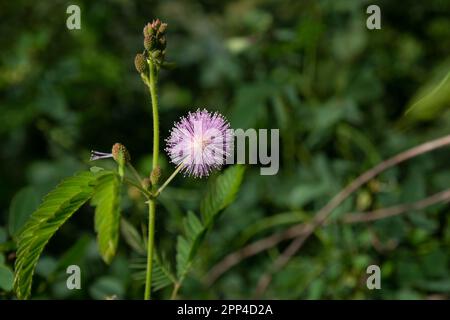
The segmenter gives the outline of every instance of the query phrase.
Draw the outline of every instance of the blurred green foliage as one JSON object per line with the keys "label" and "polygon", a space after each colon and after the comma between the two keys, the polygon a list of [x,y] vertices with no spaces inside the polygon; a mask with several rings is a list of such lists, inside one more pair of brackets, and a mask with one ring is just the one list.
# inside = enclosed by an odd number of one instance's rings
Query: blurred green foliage
{"label": "blurred green foliage", "polygon": [[[42,197],[62,178],[87,167],[90,149],[106,151],[118,140],[127,146],[141,174],[149,174],[152,136],[149,97],[133,66],[134,57],[141,46],[143,24],[157,17],[169,24],[167,56],[178,68],[160,73],[161,136],[165,138],[175,119],[198,106],[223,112],[235,128],[281,128],[281,171],[275,176],[260,176],[258,166],[249,166],[236,202],[225,210],[200,249],[198,264],[179,294],[186,298],[250,298],[259,278],[286,244],[250,258],[233,268],[208,289],[201,279],[222,257],[263,236],[309,218],[350,180],[388,156],[450,132],[449,90],[450,55],[450,2],[442,0],[418,1],[375,1],[382,11],[382,30],[367,30],[365,8],[374,2],[342,0],[301,1],[249,0],[227,1],[75,1],[81,6],[82,30],[68,30],[65,26],[69,1],[1,1],[0,6],[0,137],[2,144],[0,174],[0,298],[10,298],[16,233]],[[383,299],[448,298],[450,294],[450,218],[448,205],[443,204],[368,224],[353,225],[331,224],[318,230],[285,269],[275,275],[266,298],[318,299],[323,298],[343,299],[376,298]],[[38,265],[34,286],[34,298],[141,298],[142,283],[134,280],[129,260],[139,256],[139,244],[130,247],[133,231],[120,239],[118,255],[108,268],[97,252],[93,227],[93,209],[83,208],[53,237]],[[449,149],[424,155],[383,173],[337,209],[331,219],[337,219],[345,212],[380,208],[400,203],[416,201],[450,186]],[[164,251],[173,252],[186,212],[197,208],[207,183],[179,177],[161,198],[157,219],[157,243]],[[145,219],[145,205],[136,190],[129,189],[130,200],[123,203],[123,214],[132,225]],[[82,290],[67,291],[65,267],[76,263],[82,268]],[[371,264],[381,265],[383,290],[367,290],[365,269]],[[162,155],[163,175],[173,170]],[[168,292],[161,290],[156,297],[168,298]]]}

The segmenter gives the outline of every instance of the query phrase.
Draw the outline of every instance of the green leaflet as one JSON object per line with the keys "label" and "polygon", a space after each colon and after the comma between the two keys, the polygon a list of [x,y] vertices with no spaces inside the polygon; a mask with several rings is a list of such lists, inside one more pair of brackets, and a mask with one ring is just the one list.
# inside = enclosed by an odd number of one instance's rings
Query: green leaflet
{"label": "green leaflet", "polygon": [[170,264],[164,256],[160,256],[155,251],[154,258],[153,269],[152,284],[153,290],[159,290],[169,285],[176,283],[176,279],[171,270]]}
{"label": "green leaflet", "polygon": [[32,279],[37,262],[45,246],[53,235],[66,220],[85,203],[90,199],[94,192],[96,180],[106,174],[112,174],[106,170],[100,173],[84,172],[79,173],[74,176],[64,179],[57,187],[44,197],[42,202],[37,209],[33,212],[18,236],[17,251],[17,258],[15,264],[15,268],[14,289],[19,299],[25,299],[29,297],[31,290]]}
{"label": "green leaflet", "polygon": [[190,267],[193,259],[194,258],[199,246],[203,239],[207,229],[201,222],[193,212],[188,212],[187,216],[184,223],[186,231],[186,237],[180,236],[177,239],[177,251],[176,255],[177,273],[178,281],[182,282]]}
{"label": "green leaflet", "polygon": [[5,291],[9,291],[12,289],[13,281],[13,273],[8,266],[4,265],[5,264],[0,263],[0,291],[4,290]]}
{"label": "green leaflet", "polygon": [[[156,263],[154,263],[154,265],[152,275],[152,291],[158,291],[168,286],[173,284],[172,280],[171,280],[160,266]],[[142,279],[145,284],[145,270]]]}
{"label": "green leaflet", "polygon": [[435,75],[433,79],[426,83],[419,91],[412,100],[412,101],[407,108],[403,122],[415,122],[423,120],[431,120],[436,118],[445,111],[447,110],[450,102],[450,71],[448,71],[448,65],[444,65],[438,71],[447,70],[445,75],[441,74]]}
{"label": "green leaflet", "polygon": [[122,236],[126,243],[136,252],[142,255],[146,255],[146,248],[145,243],[139,232],[137,230],[128,220],[123,217],[121,217],[120,227]]}
{"label": "green leaflet", "polygon": [[210,228],[217,214],[227,206],[233,202],[241,184],[245,169],[244,165],[235,165],[230,167],[217,177],[218,178],[209,184],[207,192],[200,205],[200,210],[205,226]]}
{"label": "green leaflet", "polygon": [[[152,271],[152,290],[157,291],[162,289],[177,282],[177,278],[173,274],[170,267],[170,263],[163,257],[160,257],[155,251],[154,256]],[[134,260],[136,261],[129,266],[137,271],[133,273],[133,278],[140,282],[145,283],[146,275],[146,258],[141,258]]]}
{"label": "green leaflet", "polygon": [[118,175],[114,171],[99,177],[97,181],[96,186],[91,202],[92,205],[96,207],[95,212],[95,229],[97,233],[97,240],[99,251],[104,261],[108,264],[110,264],[116,252],[118,243],[120,219],[120,181]]}
{"label": "green leaflet", "polygon": [[17,258],[15,265],[15,271],[14,288],[19,299],[25,299],[29,296],[31,289],[32,278],[36,264],[43,249],[51,237],[62,224],[79,208],[90,198],[93,192],[93,183],[95,180],[95,175],[89,172],[84,172],[66,179],[45,197],[43,201],[35,212],[33,212],[30,218],[25,225],[19,237],[18,243]]}
{"label": "green leaflet", "polygon": [[179,236],[177,240],[177,252],[176,257],[178,282],[182,283],[191,266],[199,247],[202,242],[207,231],[213,224],[218,214],[229,205],[233,202],[241,184],[245,170],[245,167],[241,165],[236,165],[227,169],[209,184],[207,192],[200,205],[200,209],[203,221],[200,221],[193,212],[189,212],[185,220],[185,227],[186,237]]}

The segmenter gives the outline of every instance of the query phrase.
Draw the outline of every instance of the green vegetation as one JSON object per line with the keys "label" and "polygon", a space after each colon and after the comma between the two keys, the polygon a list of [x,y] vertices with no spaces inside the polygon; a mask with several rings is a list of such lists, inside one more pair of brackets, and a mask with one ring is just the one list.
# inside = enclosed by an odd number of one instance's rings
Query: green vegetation
{"label": "green vegetation", "polygon": [[[276,176],[260,176],[259,165],[231,166],[207,179],[187,179],[178,174],[157,200],[152,299],[179,297],[192,299],[253,298],[259,282],[293,240],[286,239],[238,262],[212,277],[228,255],[298,224],[310,222],[329,200],[358,176],[383,161],[407,149],[450,133],[450,3],[446,1],[377,1],[382,13],[382,30],[366,29],[366,1],[251,1],[163,1],[134,3],[127,1],[76,1],[81,8],[81,30],[66,29],[66,2],[16,0],[1,2],[0,51],[0,204],[0,299],[30,296],[39,299],[142,299],[144,291],[148,229],[146,195],[121,180],[113,160],[89,161],[90,150],[110,150],[113,143],[121,140],[127,147],[138,172],[147,178],[154,163],[160,165],[162,182],[175,170],[162,148],[173,122],[197,107],[219,111],[229,119],[233,128],[280,128],[280,170]],[[360,187],[336,208],[323,226],[316,228],[292,258],[273,276],[262,297],[282,299],[405,299],[450,298],[450,210],[447,193],[431,205],[417,206],[419,201],[450,188],[449,147],[428,152],[392,167]],[[142,26],[156,17],[168,23],[166,59],[177,65],[158,74],[160,155],[154,158],[151,98],[134,67],[135,54],[143,48]],[[390,207],[406,203],[405,210],[394,216],[363,223],[346,223],[346,216]],[[66,289],[67,265],[78,264],[82,272],[82,290]],[[380,265],[382,290],[366,289],[366,267],[372,264]],[[14,282],[14,271],[23,275]]]}

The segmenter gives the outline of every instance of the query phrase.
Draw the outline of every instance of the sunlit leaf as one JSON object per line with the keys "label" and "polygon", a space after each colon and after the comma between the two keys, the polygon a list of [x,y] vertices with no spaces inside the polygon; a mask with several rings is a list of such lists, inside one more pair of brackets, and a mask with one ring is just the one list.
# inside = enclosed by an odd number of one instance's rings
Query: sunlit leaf
{"label": "sunlit leaf", "polygon": [[208,227],[212,224],[217,214],[234,201],[242,181],[245,169],[244,165],[235,165],[228,168],[209,184],[207,192],[200,204],[200,211],[203,219],[203,223]]}
{"label": "sunlit leaf", "polygon": [[82,172],[74,176],[65,179],[52,191],[45,197],[40,205],[31,215],[18,237],[18,243],[17,256],[15,267],[14,289],[19,299],[26,299],[30,295],[31,289],[32,279],[37,262],[46,244],[63,223],[85,203],[88,201],[93,194],[96,180],[100,175],[89,172]]}
{"label": "sunlit leaf", "polygon": [[118,176],[114,171],[99,177],[96,186],[92,199],[91,204],[96,207],[95,212],[95,229],[97,233],[97,240],[100,253],[104,261],[108,264],[110,263],[115,255],[117,248],[119,235],[120,213],[120,180]]}
{"label": "sunlit leaf", "polygon": [[422,120],[430,120],[440,116],[443,111],[449,110],[450,100],[450,70],[445,75],[436,76],[422,87],[409,104],[405,113],[405,120],[413,121]]}

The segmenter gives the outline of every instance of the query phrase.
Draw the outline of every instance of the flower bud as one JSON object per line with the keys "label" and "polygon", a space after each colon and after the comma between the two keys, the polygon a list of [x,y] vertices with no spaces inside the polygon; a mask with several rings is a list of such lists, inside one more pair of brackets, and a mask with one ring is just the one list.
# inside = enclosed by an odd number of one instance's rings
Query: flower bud
{"label": "flower bud", "polygon": [[164,34],[165,31],[167,27],[167,24],[165,23],[161,23],[161,24],[158,30],[159,33]]}
{"label": "flower bud", "polygon": [[143,179],[142,182],[143,187],[147,190],[149,190],[151,186],[151,184],[150,179],[146,177],[146,178]]}
{"label": "flower bud", "polygon": [[166,48],[166,40],[165,35],[163,38],[162,36],[159,40],[161,48],[164,49]]}
{"label": "flower bud", "polygon": [[144,37],[151,36],[153,35],[154,31],[152,28],[152,25],[149,23],[145,25],[143,31]]}
{"label": "flower bud", "polygon": [[117,162],[119,162],[123,161],[125,164],[130,162],[130,155],[128,151],[125,146],[119,143],[115,143],[112,148],[112,153],[113,159]]}
{"label": "flower bud", "polygon": [[149,51],[153,49],[155,40],[154,36],[146,36],[144,39],[144,46],[146,50],[150,50]]}
{"label": "flower bud", "polygon": [[[159,67],[164,63],[166,44],[167,46],[167,41],[165,36],[165,32],[167,28],[167,24],[162,22],[158,19],[146,24],[143,30],[144,36],[144,46],[146,51],[145,56],[153,62]],[[136,67],[140,73],[142,69],[138,69],[138,63]]]}
{"label": "flower bud", "polygon": [[152,29],[156,31],[158,30],[161,24],[161,21],[158,19],[154,20],[153,20],[151,24]]}
{"label": "flower bud", "polygon": [[163,60],[164,56],[164,52],[163,52],[159,50],[156,50],[151,53],[151,54],[154,60],[160,61]]}
{"label": "flower bud", "polygon": [[161,176],[161,168],[158,166],[156,166],[152,171],[150,175],[150,181],[152,185],[156,185],[158,182]]}
{"label": "flower bud", "polygon": [[139,73],[143,73],[145,72],[147,67],[147,63],[146,59],[143,54],[137,54],[135,57],[135,65],[136,69]]}

